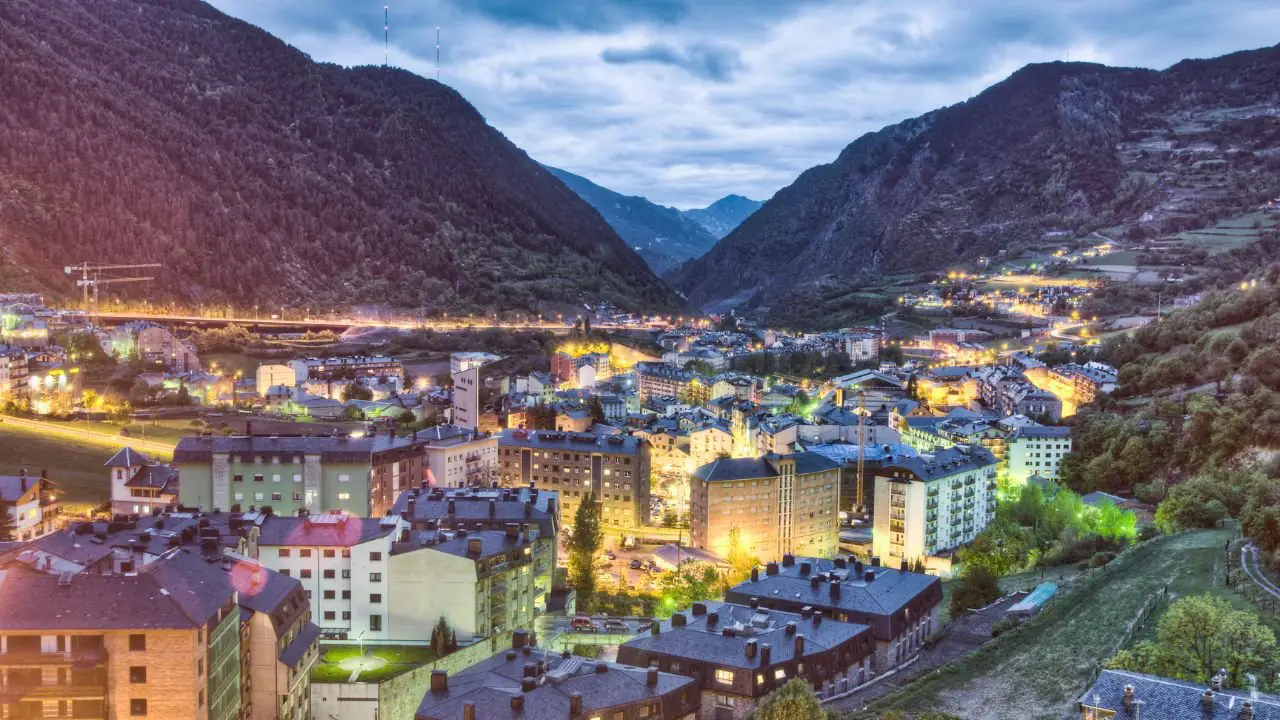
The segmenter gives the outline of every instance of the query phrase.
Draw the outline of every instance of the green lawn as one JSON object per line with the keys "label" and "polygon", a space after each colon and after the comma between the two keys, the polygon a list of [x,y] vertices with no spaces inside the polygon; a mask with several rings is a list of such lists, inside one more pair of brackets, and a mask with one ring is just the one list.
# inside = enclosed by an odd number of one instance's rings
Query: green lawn
{"label": "green lawn", "polygon": [[0,474],[15,475],[24,467],[28,474],[38,475],[42,469],[48,470],[49,477],[64,492],[63,499],[65,503],[91,503],[96,505],[108,501],[110,492],[109,477],[103,465],[114,452],[97,444],[52,438],[42,434],[0,423]]}
{"label": "green lawn", "polygon": [[974,708],[984,708],[983,717],[993,720],[1063,717],[1125,632],[1127,624],[1136,617],[1146,600],[1168,586],[1170,592],[1193,593],[1207,591],[1222,572],[1214,572],[1230,529],[1188,533],[1150,541],[1128,552],[1106,569],[1080,581],[1017,631],[1008,633],[974,653],[920,679],[872,706],[876,713],[892,709],[913,712],[937,710],[972,718]]}
{"label": "green lawn", "polygon": [[[371,657],[386,662],[376,669],[360,671],[357,682],[381,682],[433,661],[436,656],[430,646],[378,646],[366,644],[363,649],[364,657]],[[322,645],[323,652],[320,660],[312,670],[311,679],[313,683],[345,683],[352,677],[352,670],[342,666],[343,662],[360,657],[360,646],[356,645]]]}

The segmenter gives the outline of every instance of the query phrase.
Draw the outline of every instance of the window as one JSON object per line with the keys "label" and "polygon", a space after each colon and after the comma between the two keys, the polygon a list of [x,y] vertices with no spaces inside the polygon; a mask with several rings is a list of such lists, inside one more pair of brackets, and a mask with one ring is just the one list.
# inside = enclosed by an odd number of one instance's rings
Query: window
{"label": "window", "polygon": [[350,600],[351,598],[351,591],[349,590],[343,590],[342,593],[342,599],[346,600]]}
{"label": "window", "polygon": [[312,556],[312,552],[310,548],[306,549],[301,549],[299,555],[301,557],[305,558],[309,558]]}
{"label": "window", "polygon": [[350,558],[351,554],[350,555],[351,552],[349,548],[343,548],[341,554],[342,558]]}
{"label": "window", "polygon": [[300,572],[300,578],[308,579],[312,577],[312,571],[309,569],[302,569]]}
{"label": "window", "polygon": [[239,502],[244,500],[244,494],[238,492],[233,494],[233,501]]}
{"label": "window", "polygon": [[324,549],[323,552],[323,557],[328,558],[335,558],[335,551],[332,549]]}
{"label": "window", "polygon": [[271,501],[282,501],[282,493],[277,492],[273,492],[271,495]]}
{"label": "window", "polygon": [[335,571],[332,569],[324,569],[323,572],[323,577],[326,579],[335,579]]}
{"label": "window", "polygon": [[138,684],[146,683],[147,679],[147,670],[145,666],[131,666],[129,669],[129,683]]}
{"label": "window", "polygon": [[258,493],[254,493],[254,501],[263,501],[265,498],[265,494],[261,492],[256,492]]}
{"label": "window", "polygon": [[722,684],[732,684],[734,680],[734,671],[720,668],[715,670],[715,681]]}
{"label": "window", "polygon": [[348,483],[350,480],[350,476],[347,474],[339,474],[337,477],[337,481],[340,483]]}
{"label": "window", "polygon": [[147,700],[143,699],[130,699],[130,716],[147,716]]}
{"label": "window", "polygon": [[243,482],[243,475],[241,474],[235,474],[233,477],[233,482]]}
{"label": "window", "polygon": [[288,548],[280,548],[278,551],[278,557],[290,557],[292,551]]}
{"label": "window", "polygon": [[351,575],[350,574],[350,569],[342,569],[341,574],[342,579],[350,579]]}
{"label": "window", "polygon": [[143,634],[131,634],[129,637],[129,651],[146,651],[146,636]]}
{"label": "window", "polygon": [[337,499],[341,501],[350,500],[351,496],[349,492],[341,492],[337,494]]}
{"label": "window", "polygon": [[350,620],[351,618],[351,611],[342,611],[342,619],[345,620]]}
{"label": "window", "polygon": [[276,571],[280,574],[287,577],[291,575],[291,571],[287,568],[283,568]]}
{"label": "window", "polygon": [[300,483],[304,480],[301,474],[294,474],[292,479],[294,483]]}
{"label": "window", "polygon": [[370,604],[380,604],[382,599],[381,594],[375,593],[370,595]]}
{"label": "window", "polygon": [[326,611],[323,613],[325,621],[331,621],[335,620],[336,616],[335,611]]}
{"label": "window", "polygon": [[261,474],[255,474],[253,477],[253,481],[256,483],[260,483],[264,482],[264,476]]}
{"label": "window", "polygon": [[375,632],[380,632],[382,628],[381,617],[380,615],[369,615],[369,630]]}
{"label": "window", "polygon": [[780,680],[784,680],[786,677],[786,672],[785,668],[778,668],[775,672],[775,679]]}
{"label": "window", "polygon": [[198,693],[198,707],[203,707],[205,700],[205,693],[204,689],[200,689]]}
{"label": "window", "polygon": [[333,590],[323,590],[323,599],[332,600],[336,598],[336,592]]}
{"label": "window", "polygon": [[376,562],[381,561],[382,557],[382,552],[370,552],[369,560],[372,562]]}
{"label": "window", "polygon": [[736,700],[734,697],[719,693],[716,693],[714,697],[714,703],[716,707],[727,708],[734,708]]}
{"label": "window", "polygon": [[369,580],[371,582],[381,582],[381,573],[370,573]]}
{"label": "window", "polygon": [[204,672],[204,661],[202,657],[197,660],[197,676],[203,676]]}
{"label": "window", "polygon": [[281,481],[281,475],[277,474],[273,474],[272,477],[272,482],[275,483],[280,483]]}
{"label": "window", "polygon": [[293,500],[296,501],[302,501],[304,495],[300,492],[294,492],[293,495]]}

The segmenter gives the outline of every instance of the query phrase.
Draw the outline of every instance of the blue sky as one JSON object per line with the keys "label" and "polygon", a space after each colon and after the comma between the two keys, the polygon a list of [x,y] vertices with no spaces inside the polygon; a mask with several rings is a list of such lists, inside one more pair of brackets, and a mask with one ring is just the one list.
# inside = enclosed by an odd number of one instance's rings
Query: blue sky
{"label": "blue sky", "polygon": [[[611,189],[683,208],[701,206],[732,192],[764,200],[811,166],[831,161],[858,135],[941,106],[965,100],[1027,63],[1066,59],[1162,69],[1185,57],[1208,57],[1280,42],[1280,4],[1272,0],[711,0],[420,0],[391,3],[391,64],[434,76],[436,26],[443,28],[442,79],[469,99],[492,124],[537,160],[575,172]],[[215,7],[260,26],[320,60],[347,65],[382,64],[384,0],[211,0]]]}

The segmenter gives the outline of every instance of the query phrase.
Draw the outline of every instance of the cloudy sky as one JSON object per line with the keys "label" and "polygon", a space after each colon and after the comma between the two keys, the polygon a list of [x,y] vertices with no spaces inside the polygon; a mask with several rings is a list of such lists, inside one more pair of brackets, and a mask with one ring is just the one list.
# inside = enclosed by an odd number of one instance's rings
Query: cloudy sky
{"label": "cloudy sky", "polygon": [[[435,27],[443,28],[442,81],[459,90],[500,130],[539,161],[579,173],[608,188],[680,207],[702,206],[730,192],[764,200],[812,165],[829,162],[858,135],[972,96],[1026,63],[1064,59],[1163,68],[1185,57],[1207,57],[1280,42],[1280,2],[1266,0],[717,0],[391,0],[391,63],[430,77],[435,73]],[[210,0],[216,7],[265,28],[318,59],[351,66],[383,63],[383,0]]]}

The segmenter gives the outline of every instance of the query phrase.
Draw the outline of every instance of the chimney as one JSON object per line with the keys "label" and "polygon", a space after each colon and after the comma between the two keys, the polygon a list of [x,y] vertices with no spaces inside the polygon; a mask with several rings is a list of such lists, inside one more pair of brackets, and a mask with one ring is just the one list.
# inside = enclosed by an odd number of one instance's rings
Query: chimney
{"label": "chimney", "polygon": [[246,428],[245,432],[246,436],[252,437],[253,434],[252,429],[252,420],[246,420]]}
{"label": "chimney", "polygon": [[782,565],[785,567],[792,567],[795,563],[795,556],[789,553],[784,555],[782,561]]}
{"label": "chimney", "polygon": [[573,693],[570,697],[570,704],[569,713],[571,719],[582,713],[582,695],[579,693]]}
{"label": "chimney", "polygon": [[1214,705],[1214,693],[1212,690],[1206,689],[1201,697],[1201,703],[1203,710],[1207,713],[1212,714]]}
{"label": "chimney", "polygon": [[1225,668],[1218,671],[1211,679],[1211,689],[1216,692],[1221,691],[1225,679],[1227,674]]}
{"label": "chimney", "polygon": [[661,627],[660,622],[654,619],[650,626],[651,631],[651,635],[656,636],[661,633]]}
{"label": "chimney", "polygon": [[813,623],[815,627],[820,625],[823,618],[823,613],[820,611],[815,611],[813,615]]}
{"label": "chimney", "polygon": [[1123,707],[1127,712],[1131,712],[1133,708],[1135,699],[1135,687],[1131,684],[1127,684],[1124,686]]}
{"label": "chimney", "polygon": [[757,582],[759,579],[759,567],[753,567],[751,571],[751,582]]}
{"label": "chimney", "polygon": [[524,629],[517,629],[512,634],[512,648],[518,650],[528,644],[529,631]]}
{"label": "chimney", "polygon": [[876,570],[866,570],[863,577],[866,583],[870,583],[874,581],[876,576]]}
{"label": "chimney", "polygon": [[1243,702],[1239,716],[1239,720],[1253,720],[1253,702],[1248,700]]}
{"label": "chimney", "polygon": [[785,630],[785,635],[794,635],[796,632],[797,626],[794,621],[790,621],[786,623]]}
{"label": "chimney", "polygon": [[694,602],[692,605],[692,609],[691,611],[693,616],[696,617],[706,614],[706,607],[705,603],[701,602]]}
{"label": "chimney", "polygon": [[744,644],[745,654],[747,659],[754,659],[757,653],[758,643],[755,639],[750,639]]}
{"label": "chimney", "polygon": [[430,678],[430,687],[432,692],[443,692],[447,691],[447,672],[443,670],[432,670]]}
{"label": "chimney", "polygon": [[843,557],[839,557],[834,560],[835,567],[841,569],[845,569],[848,565],[847,559]]}
{"label": "chimney", "polygon": [[769,562],[766,567],[766,572],[767,576],[772,576],[777,575],[779,571],[778,564],[775,562]]}
{"label": "chimney", "polygon": [[505,652],[505,659],[509,662],[515,660],[518,655],[515,650],[510,649]]}
{"label": "chimney", "polygon": [[682,613],[676,613],[671,616],[671,623],[673,628],[685,627],[687,622],[686,616]]}
{"label": "chimney", "polygon": [[655,668],[651,668],[647,669],[646,682],[647,687],[656,687],[658,683],[658,670]]}
{"label": "chimney", "polygon": [[854,576],[859,577],[863,574],[864,568],[864,564],[860,561],[855,561],[854,566]]}
{"label": "chimney", "polygon": [[805,605],[801,608],[799,613],[802,618],[806,619],[810,618],[813,612],[812,606]]}
{"label": "chimney", "polygon": [[909,565],[907,559],[903,558],[900,564],[900,572],[909,572]]}
{"label": "chimney", "polygon": [[490,499],[488,505],[488,513],[490,517],[496,517],[496,502],[494,499]]}
{"label": "chimney", "polygon": [[479,555],[482,551],[483,538],[474,537],[472,538],[468,538],[467,551],[469,555]]}
{"label": "chimney", "polygon": [[707,614],[707,626],[712,627],[716,625],[718,621],[718,612],[711,612]]}
{"label": "chimney", "polygon": [[[518,713],[522,711],[524,703],[524,699],[522,694],[512,695],[510,700],[510,704],[512,711]],[[524,690],[522,685],[522,691]]]}
{"label": "chimney", "polygon": [[771,657],[771,644],[765,643],[760,645],[759,649],[760,663],[761,667],[766,667],[770,665]]}
{"label": "chimney", "polygon": [[755,597],[751,597],[749,600],[749,607],[753,609],[759,609],[759,599]]}
{"label": "chimney", "polygon": [[475,720],[475,703],[468,702],[463,704],[463,720]]}
{"label": "chimney", "polygon": [[549,514],[554,515],[556,511],[556,497],[549,497],[546,502],[546,512]]}
{"label": "chimney", "polygon": [[872,567],[879,567],[881,564],[881,559],[877,556],[873,556],[871,559],[871,563]]}
{"label": "chimney", "polygon": [[449,499],[447,506],[447,511],[450,516],[454,515],[456,511],[455,501],[453,499]]}
{"label": "chimney", "polygon": [[839,600],[841,592],[841,582],[837,579],[833,579],[831,582],[829,587],[830,591],[830,595],[833,600]]}
{"label": "chimney", "polygon": [[794,639],[795,657],[800,658],[803,656],[805,647],[805,636],[802,634],[797,634]]}
{"label": "chimney", "polygon": [[531,662],[527,662],[523,664],[522,677],[529,678],[536,678],[538,674],[537,664]]}
{"label": "chimney", "polygon": [[531,692],[537,688],[537,679],[530,677],[522,677],[521,682],[521,691],[524,693]]}
{"label": "chimney", "polygon": [[809,575],[811,571],[812,567],[809,562],[805,561],[800,563],[799,568],[799,575],[803,577]]}
{"label": "chimney", "polygon": [[810,578],[810,587],[815,590],[819,587],[820,579],[819,575],[812,575]]}
{"label": "chimney", "polygon": [[594,674],[604,674],[608,672],[609,667],[607,663],[603,661],[595,663]]}

